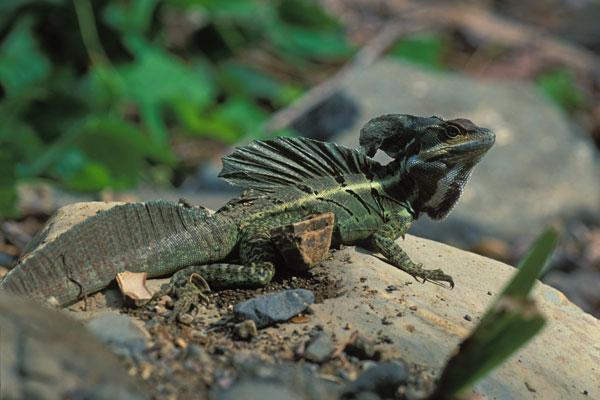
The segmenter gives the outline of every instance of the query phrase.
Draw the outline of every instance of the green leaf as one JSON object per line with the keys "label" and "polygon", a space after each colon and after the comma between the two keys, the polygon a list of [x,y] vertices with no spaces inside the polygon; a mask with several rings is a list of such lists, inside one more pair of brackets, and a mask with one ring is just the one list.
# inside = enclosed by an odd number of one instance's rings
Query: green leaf
{"label": "green leaf", "polygon": [[215,114],[216,117],[227,122],[235,127],[241,134],[241,136],[254,135],[263,122],[267,118],[268,114],[262,110],[252,102],[242,97],[234,97],[219,107]]}
{"label": "green leaf", "polygon": [[286,22],[291,24],[314,29],[339,29],[342,27],[337,20],[325,12],[323,8],[318,2],[310,0],[286,0],[278,2],[278,13],[281,19]]}
{"label": "green leaf", "polygon": [[0,142],[0,171],[3,171],[0,174],[0,217],[13,217],[17,215],[18,211],[16,207],[17,199],[16,183],[15,160],[16,162],[14,155],[10,152],[10,148]]}
{"label": "green leaf", "polygon": [[129,1],[109,2],[104,10],[103,17],[107,24],[124,33],[129,33],[144,34],[149,28],[152,21],[152,17],[157,4],[157,0],[138,0],[134,1]]}
{"label": "green leaf", "polygon": [[37,44],[31,32],[33,20],[27,17],[19,19],[19,21],[2,43],[0,50],[0,80],[8,96],[13,96],[23,89],[35,84],[49,76],[51,66],[46,56],[39,51]]}
{"label": "green leaf", "polygon": [[23,8],[31,4],[42,3],[53,4],[57,5],[59,4],[63,4],[68,0],[0,0],[0,29],[3,28],[5,23],[9,21],[15,17],[14,13],[18,12],[18,10]]}
{"label": "green leaf", "polygon": [[541,271],[556,245],[558,236],[554,230],[549,229],[540,236],[522,262],[521,267],[499,297],[487,311],[470,336],[462,342],[459,348],[459,352],[448,361],[432,398],[450,398],[464,391],[503,362],[539,332],[545,324],[545,320],[535,305],[534,301],[527,297]]}
{"label": "green leaf", "polygon": [[105,111],[106,110],[118,111],[122,105],[127,94],[127,88],[122,76],[113,68],[102,65],[93,65],[86,76],[80,81],[79,92],[87,95],[86,99],[88,104],[92,109]]}
{"label": "green leaf", "polygon": [[143,120],[150,130],[152,139],[156,144],[167,144],[167,133],[161,113],[162,107],[170,105],[177,100],[184,99],[200,109],[211,102],[214,92],[214,87],[208,71],[198,65],[193,69],[186,65],[175,57],[142,41],[133,41],[129,44],[136,56],[136,61],[119,69],[127,90],[128,95],[137,103]]}
{"label": "green leaf", "polygon": [[341,30],[332,30],[320,31],[283,23],[279,21],[274,21],[267,29],[266,33],[268,38],[275,47],[280,51],[296,57],[316,59],[338,59],[350,56],[353,50],[346,40],[345,35]]}
{"label": "green leaf", "polygon": [[226,63],[219,68],[219,81],[226,91],[234,95],[259,99],[268,99],[276,106],[281,107],[290,103],[301,95],[302,90],[297,86],[279,82],[263,73],[255,69],[240,64],[232,63]]}
{"label": "green leaf", "polygon": [[439,70],[444,68],[442,60],[442,56],[444,48],[444,44],[441,37],[436,34],[422,34],[404,38],[400,40],[394,45],[390,51],[392,56],[434,69]]}
{"label": "green leaf", "polygon": [[536,84],[545,96],[567,111],[572,111],[582,107],[585,103],[585,97],[576,85],[573,75],[567,69],[562,69],[542,74],[536,78]]}
{"label": "green leaf", "polygon": [[221,0],[168,0],[169,4],[176,6],[194,9],[202,9],[209,14],[211,19],[218,18],[232,18],[236,19],[241,18],[251,18],[256,17],[257,11],[261,9],[269,6],[269,4],[264,2],[252,0],[229,0],[225,1]]}
{"label": "green leaf", "polygon": [[136,185],[144,170],[146,158],[157,160],[167,163],[172,163],[174,159],[168,147],[164,147],[147,140],[146,136],[134,126],[124,121],[114,118],[101,118],[90,120],[74,142],[73,146],[85,154],[86,158],[92,162],[94,168],[89,171],[100,174],[100,165],[109,176],[109,181],[103,184],[108,185],[114,189],[125,189]]}
{"label": "green leaf", "polygon": [[78,149],[73,149],[64,153],[62,157],[52,170],[55,175],[62,181],[66,188],[73,190],[85,192],[94,192],[103,189],[111,184],[111,177],[107,168],[101,164],[93,161],[88,158],[85,153]]}
{"label": "green leaf", "polygon": [[242,133],[227,122],[217,117],[212,113],[203,114],[192,103],[188,102],[184,99],[180,99],[173,104],[173,110],[186,130],[186,133],[195,136],[216,138],[227,144],[232,144],[236,142],[242,137]]}
{"label": "green leaf", "polygon": [[134,186],[146,169],[147,159],[170,165],[174,163],[175,159],[168,146],[162,146],[148,140],[147,136],[134,125],[114,116],[101,117],[91,116],[72,125],[59,140],[52,144],[27,170],[28,176],[37,176],[51,171],[50,175],[69,188],[75,190],[94,191],[109,187],[118,190]]}

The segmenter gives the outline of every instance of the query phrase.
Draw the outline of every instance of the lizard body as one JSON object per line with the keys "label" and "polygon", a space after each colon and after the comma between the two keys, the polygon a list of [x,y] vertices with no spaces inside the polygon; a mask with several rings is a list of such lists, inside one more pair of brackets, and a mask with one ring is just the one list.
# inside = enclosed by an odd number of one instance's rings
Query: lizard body
{"label": "lizard body", "polygon": [[[424,212],[434,219],[444,218],[457,201],[473,167],[493,144],[495,134],[464,119],[445,121],[440,118],[396,114],[382,116],[369,121],[362,130],[360,141],[363,151],[303,138],[282,138],[253,142],[223,159],[224,167],[220,176],[247,190],[211,215],[204,209],[165,201],[125,204],[103,211],[66,231],[52,243],[22,259],[0,284],[0,290],[7,290],[45,301],[52,297],[63,306],[105,287],[122,271],[147,272],[149,277],[174,275],[173,284],[185,282],[190,274],[198,274],[212,287],[264,285],[274,276],[278,255],[270,233],[274,228],[303,220],[315,214],[330,212],[334,214],[332,246],[366,243],[383,254],[391,264],[418,278],[453,285],[452,278],[439,270],[426,270],[414,263],[394,241],[406,232],[413,220]],[[370,158],[379,148],[395,159],[383,166]]]}

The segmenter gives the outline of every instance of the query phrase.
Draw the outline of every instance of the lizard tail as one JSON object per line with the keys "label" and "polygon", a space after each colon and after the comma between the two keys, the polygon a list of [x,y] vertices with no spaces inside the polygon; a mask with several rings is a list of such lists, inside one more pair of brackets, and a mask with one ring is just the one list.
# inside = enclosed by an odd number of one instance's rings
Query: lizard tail
{"label": "lizard tail", "polygon": [[147,272],[149,277],[168,275],[186,266],[210,263],[224,260],[234,251],[237,241],[237,226],[229,219],[220,215],[211,215],[204,209],[187,207],[168,201],[156,201],[145,203],[134,203],[115,206],[71,227],[57,237],[22,258],[0,283],[0,289],[27,296],[44,302],[53,297],[59,305],[66,305],[105,287],[122,271]]}

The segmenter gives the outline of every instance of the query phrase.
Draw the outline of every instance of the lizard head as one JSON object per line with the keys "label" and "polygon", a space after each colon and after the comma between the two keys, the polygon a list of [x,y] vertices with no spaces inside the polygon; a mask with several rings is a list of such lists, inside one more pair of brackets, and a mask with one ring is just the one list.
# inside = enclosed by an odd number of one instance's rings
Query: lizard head
{"label": "lizard head", "polygon": [[378,149],[395,159],[390,165],[395,169],[394,173],[402,177],[407,177],[415,183],[415,192],[412,196],[412,205],[416,212],[425,212],[433,219],[443,219],[451,210],[459,198],[473,168],[494,143],[495,139],[494,133],[488,129],[479,127],[466,119],[456,119],[445,121],[438,117],[421,117],[399,114],[379,116],[368,122],[360,132],[360,146],[367,155],[373,156]]}

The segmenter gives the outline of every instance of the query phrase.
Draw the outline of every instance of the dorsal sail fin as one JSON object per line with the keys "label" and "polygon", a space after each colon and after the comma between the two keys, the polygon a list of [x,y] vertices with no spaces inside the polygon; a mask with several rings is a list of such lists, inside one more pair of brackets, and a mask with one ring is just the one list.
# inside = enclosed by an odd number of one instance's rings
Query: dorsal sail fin
{"label": "dorsal sail fin", "polygon": [[285,186],[293,186],[317,180],[321,181],[330,179],[332,184],[343,184],[345,180],[358,174],[370,178],[381,165],[358,150],[348,148],[336,144],[304,138],[276,138],[262,141],[255,141],[246,146],[239,147],[230,155],[223,158],[223,168],[219,176],[231,183],[242,187],[266,191]]}

